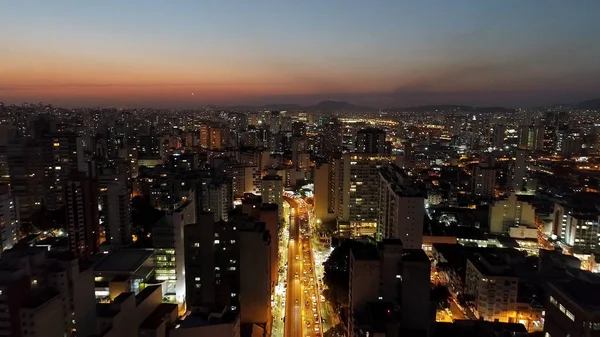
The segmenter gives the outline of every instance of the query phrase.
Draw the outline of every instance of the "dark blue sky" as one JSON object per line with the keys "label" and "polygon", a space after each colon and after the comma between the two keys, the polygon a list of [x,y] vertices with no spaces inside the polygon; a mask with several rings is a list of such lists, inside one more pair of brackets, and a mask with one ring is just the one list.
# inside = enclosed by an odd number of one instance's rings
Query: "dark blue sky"
{"label": "dark blue sky", "polygon": [[401,106],[442,103],[523,106],[580,101],[600,96],[600,1],[596,0],[418,0],[385,0],[233,1],[189,0],[155,1],[138,0],[116,1],[27,0],[0,3],[3,20],[0,38],[0,98],[8,102],[41,101],[67,105],[127,105],[192,106],[204,103],[227,104],[299,103],[310,104],[322,99],[340,99],[373,106]]}

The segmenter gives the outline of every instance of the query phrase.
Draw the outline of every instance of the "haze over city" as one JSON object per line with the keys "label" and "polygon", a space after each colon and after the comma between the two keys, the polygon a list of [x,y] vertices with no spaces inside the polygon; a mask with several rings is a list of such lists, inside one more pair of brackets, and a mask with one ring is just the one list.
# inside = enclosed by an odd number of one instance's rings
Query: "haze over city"
{"label": "haze over city", "polygon": [[591,0],[569,2],[556,0],[508,1],[455,0],[451,1],[305,1],[301,2],[251,1],[187,1],[152,2],[137,0],[125,1],[80,2],[57,0],[53,1],[7,1],[0,5],[4,28],[0,38],[0,98],[7,103],[44,102],[68,107],[103,106],[195,107],[204,104],[233,105],[259,105],[271,103],[314,104],[322,100],[342,100],[373,107],[398,107],[427,104],[463,104],[485,106],[527,107],[559,103],[574,103],[598,97],[600,85],[600,45],[598,41],[600,2]]}

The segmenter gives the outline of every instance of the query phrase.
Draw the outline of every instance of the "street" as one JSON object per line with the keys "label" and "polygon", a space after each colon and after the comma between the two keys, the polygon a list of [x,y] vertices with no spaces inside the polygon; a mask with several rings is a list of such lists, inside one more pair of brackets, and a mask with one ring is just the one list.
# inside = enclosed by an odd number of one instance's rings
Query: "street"
{"label": "street", "polygon": [[322,336],[322,330],[319,306],[319,299],[318,282],[315,276],[315,266],[312,249],[308,210],[304,200],[296,197],[285,197],[286,202],[290,205],[290,219],[288,253],[288,269],[286,299],[285,337]]}

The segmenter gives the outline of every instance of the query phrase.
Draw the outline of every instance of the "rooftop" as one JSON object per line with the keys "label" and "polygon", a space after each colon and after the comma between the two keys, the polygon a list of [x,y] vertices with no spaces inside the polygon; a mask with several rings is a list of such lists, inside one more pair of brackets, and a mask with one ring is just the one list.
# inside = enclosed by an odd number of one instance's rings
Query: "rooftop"
{"label": "rooftop", "polygon": [[597,291],[600,286],[598,283],[584,281],[576,279],[574,280],[551,283],[553,286],[567,297],[576,303],[586,311],[600,311],[600,292]]}
{"label": "rooftop", "polygon": [[234,322],[238,318],[238,314],[233,312],[226,312],[220,317],[215,317],[214,315],[206,313],[198,313],[192,314],[188,316],[183,320],[179,322],[179,328],[185,329],[204,326],[224,324],[229,324]]}
{"label": "rooftop", "polygon": [[520,336],[527,336],[527,331],[524,325],[517,323],[507,323],[493,322],[474,320],[457,320],[452,323],[443,323],[439,322],[435,323],[434,337],[482,337],[511,336],[519,335]]}
{"label": "rooftop", "polygon": [[142,267],[144,263],[153,256],[153,251],[145,249],[124,249],[120,250],[117,250],[109,254],[94,267],[96,273],[135,273],[138,269]]}
{"label": "rooftop", "polygon": [[43,305],[59,295],[57,291],[51,288],[44,288],[46,289],[41,289],[33,292],[25,302],[23,306],[25,308],[29,308],[34,309],[39,307]]}
{"label": "rooftop", "polygon": [[136,305],[138,305],[141,303],[157,290],[162,290],[161,286],[159,285],[150,285],[148,286],[147,286],[141,291],[136,295]]}
{"label": "rooftop", "polygon": [[165,318],[170,316],[174,311],[176,312],[178,308],[178,305],[174,303],[161,303],[158,307],[151,315],[146,318],[140,326],[140,329],[145,329],[154,330],[158,328],[165,320]]}
{"label": "rooftop", "polygon": [[429,263],[431,261],[430,260],[426,253],[421,249],[404,249],[402,255],[402,261],[417,262],[425,262]]}

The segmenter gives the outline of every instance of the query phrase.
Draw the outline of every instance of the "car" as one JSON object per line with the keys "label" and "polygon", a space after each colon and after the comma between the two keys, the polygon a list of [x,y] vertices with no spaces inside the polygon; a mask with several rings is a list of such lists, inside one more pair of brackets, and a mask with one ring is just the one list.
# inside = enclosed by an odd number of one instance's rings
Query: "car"
{"label": "car", "polygon": [[299,277],[298,274],[299,273],[295,273],[294,277],[297,279]]}
{"label": "car", "polygon": [[299,260],[299,255],[296,255],[295,259],[296,257],[296,260]]}
{"label": "car", "polygon": [[298,305],[299,302],[297,298],[295,301],[295,305]]}

